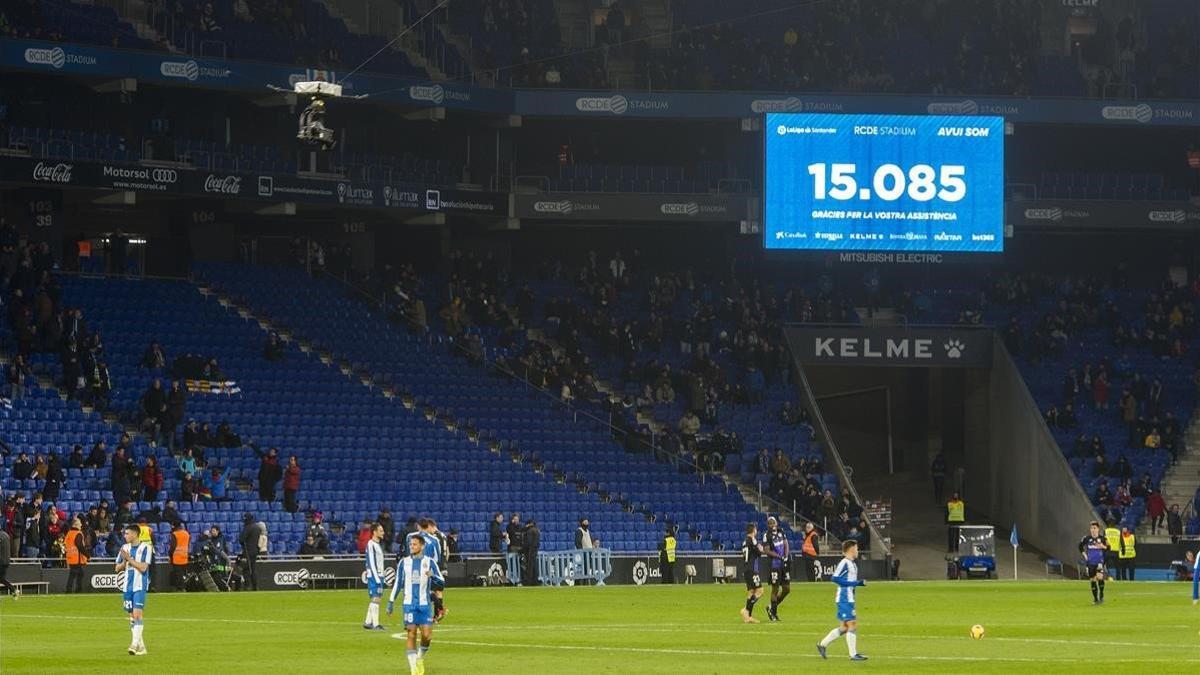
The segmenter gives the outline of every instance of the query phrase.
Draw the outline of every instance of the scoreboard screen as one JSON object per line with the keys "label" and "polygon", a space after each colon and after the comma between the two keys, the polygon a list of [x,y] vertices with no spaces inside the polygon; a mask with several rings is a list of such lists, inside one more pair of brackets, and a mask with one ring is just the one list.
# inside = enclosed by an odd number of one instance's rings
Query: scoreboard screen
{"label": "scoreboard screen", "polygon": [[1002,117],[805,114],[775,113],[765,115],[763,225],[765,248],[774,249],[857,251],[967,252],[999,252],[1003,250],[1004,218],[1004,123]]}

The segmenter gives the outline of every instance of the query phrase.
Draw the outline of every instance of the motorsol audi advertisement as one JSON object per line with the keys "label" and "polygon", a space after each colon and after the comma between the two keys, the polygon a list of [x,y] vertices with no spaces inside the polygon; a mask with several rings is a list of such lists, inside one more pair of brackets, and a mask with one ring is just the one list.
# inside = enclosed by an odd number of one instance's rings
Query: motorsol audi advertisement
{"label": "motorsol audi advertisement", "polygon": [[321,180],[295,175],[246,173],[128,164],[20,157],[0,157],[0,183],[31,185],[49,188],[79,188],[130,191],[142,193],[275,202],[299,202],[345,208],[356,207],[461,213],[509,217],[508,195],[504,194],[420,185],[391,185],[358,182]]}

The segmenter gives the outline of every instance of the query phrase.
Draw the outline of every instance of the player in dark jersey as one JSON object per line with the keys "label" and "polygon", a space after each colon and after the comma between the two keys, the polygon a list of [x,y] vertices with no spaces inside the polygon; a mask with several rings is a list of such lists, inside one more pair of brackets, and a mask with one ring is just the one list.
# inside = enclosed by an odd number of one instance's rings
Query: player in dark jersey
{"label": "player in dark jersey", "polygon": [[746,525],[746,536],[742,544],[743,568],[743,574],[747,591],[747,597],[745,605],[741,612],[744,623],[758,623],[757,619],[753,618],[752,613],[755,605],[763,595],[762,583],[759,571],[759,560],[762,555],[763,547],[757,540],[757,527],[753,522]]}
{"label": "player in dark jersey", "polygon": [[1082,539],[1079,544],[1079,549],[1085,560],[1087,567],[1087,575],[1091,582],[1091,590],[1094,605],[1099,605],[1104,603],[1105,579],[1106,572],[1104,562],[1105,555],[1110,548],[1098,522],[1092,521],[1089,527],[1089,534]]}
{"label": "player in dark jersey", "polygon": [[778,520],[774,517],[768,517],[767,522],[767,529],[762,538],[763,552],[770,559],[769,580],[771,587],[771,602],[768,608],[767,613],[770,621],[775,622],[780,620],[777,611],[779,606],[790,592],[790,546],[787,536],[778,526]]}

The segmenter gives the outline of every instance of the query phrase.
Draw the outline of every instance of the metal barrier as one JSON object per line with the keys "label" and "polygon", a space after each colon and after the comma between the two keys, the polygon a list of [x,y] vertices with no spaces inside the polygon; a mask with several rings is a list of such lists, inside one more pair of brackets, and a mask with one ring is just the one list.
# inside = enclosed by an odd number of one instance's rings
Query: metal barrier
{"label": "metal barrier", "polygon": [[[573,585],[576,579],[593,579],[601,587],[612,572],[611,553],[610,549],[573,549],[559,552],[542,552],[538,553],[539,580],[543,585],[560,586],[564,584]],[[511,562],[509,575],[511,576]]]}

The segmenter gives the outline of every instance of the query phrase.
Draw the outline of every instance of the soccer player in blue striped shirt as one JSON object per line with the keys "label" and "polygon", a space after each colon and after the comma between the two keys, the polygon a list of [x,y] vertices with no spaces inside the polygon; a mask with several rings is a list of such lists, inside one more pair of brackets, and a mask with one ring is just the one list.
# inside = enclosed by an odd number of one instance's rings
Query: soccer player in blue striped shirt
{"label": "soccer player in blue striped shirt", "polygon": [[845,634],[851,661],[866,661],[867,657],[857,652],[857,621],[855,603],[855,588],[865,586],[865,581],[859,579],[856,561],[858,553],[857,543],[853,540],[845,540],[842,545],[844,557],[838,564],[833,575],[830,579],[839,586],[836,596],[838,627],[833,629],[816,647],[822,659],[827,658],[826,650],[829,645]]}
{"label": "soccer player in blue striped shirt", "polygon": [[384,534],[383,526],[375,522],[372,526],[372,538],[367,542],[365,563],[369,602],[366,618],[363,627],[369,630],[382,630],[385,628],[379,624],[379,612],[381,599],[386,585],[384,578],[384,554],[380,543]]}
{"label": "soccer player in blue striped shirt", "polygon": [[[424,555],[434,561],[444,573],[445,568],[444,559],[444,538],[438,530],[436,523],[432,518],[425,517],[418,520],[419,531],[411,533],[406,537],[406,548],[408,539],[415,537],[423,538],[425,542]],[[444,616],[446,612],[443,602],[444,588],[444,583],[436,583],[433,589],[434,617],[434,622],[440,622]]]}
{"label": "soccer player in blue striped shirt", "polygon": [[[409,537],[407,541],[410,554],[398,562],[395,582],[387,606],[388,616],[392,615],[396,599],[403,587],[403,600],[402,611],[407,634],[407,656],[411,675],[424,675],[424,658],[430,647],[433,619],[433,606],[431,591],[434,584],[444,583],[437,563],[423,553],[426,545],[423,537]],[[420,631],[420,649],[417,648],[417,637]]]}
{"label": "soccer player in blue striped shirt", "polygon": [[129,615],[132,638],[128,651],[129,655],[141,656],[148,653],[143,640],[143,615],[147,591],[149,587],[149,570],[151,562],[151,549],[149,543],[139,541],[140,537],[140,527],[135,524],[128,524],[123,532],[126,543],[119,552],[115,569],[116,573],[125,572],[125,583],[123,597],[123,607]]}

